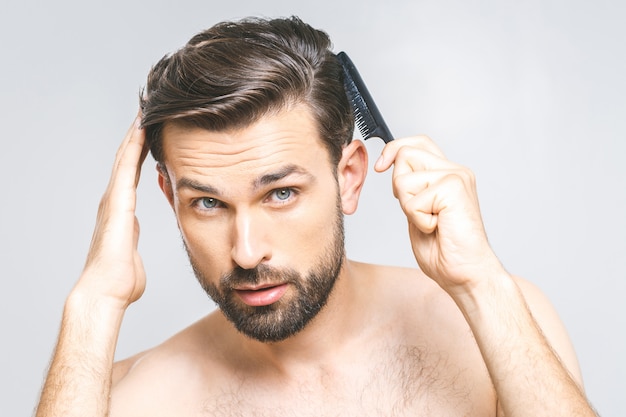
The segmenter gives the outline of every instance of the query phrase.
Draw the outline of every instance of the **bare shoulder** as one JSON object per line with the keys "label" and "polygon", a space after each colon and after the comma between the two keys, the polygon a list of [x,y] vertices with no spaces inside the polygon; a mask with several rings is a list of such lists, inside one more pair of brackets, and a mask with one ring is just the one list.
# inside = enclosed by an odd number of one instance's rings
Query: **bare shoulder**
{"label": "bare shoulder", "polygon": [[[219,370],[207,365],[207,357],[219,356],[218,347],[208,342],[206,338],[212,336],[206,332],[207,322],[211,320],[211,314],[209,316],[193,324],[156,347],[115,363],[112,378],[111,417],[128,416],[146,416],[157,417],[161,415],[194,415],[196,411],[188,410],[189,404],[195,404],[200,392],[208,386],[209,378]],[[157,397],[160,401],[155,401]]]}
{"label": "bare shoulder", "polygon": [[133,367],[142,357],[148,353],[148,351],[137,354],[123,360],[118,361],[114,363],[112,373],[112,385],[114,386],[125,377],[128,373]]}
{"label": "bare shoulder", "polygon": [[[402,313],[408,313],[412,311],[418,314],[427,313],[431,314],[442,313],[447,316],[451,314],[457,318],[462,318],[457,313],[457,309],[451,298],[431,279],[418,268],[403,267],[352,262],[353,267],[357,274],[359,280],[365,279],[369,286],[372,293],[378,295],[377,299],[386,304],[393,303],[397,308],[410,310],[403,310]],[[414,314],[410,316],[411,318],[415,318]]]}
{"label": "bare shoulder", "polygon": [[[374,276],[373,292],[384,305],[380,307],[394,312],[394,321],[402,325],[403,337],[415,344],[421,345],[445,354],[450,357],[464,356],[472,352],[478,368],[482,368],[483,364],[470,328],[460,310],[450,296],[435,282],[417,268],[373,265],[368,267]],[[467,350],[468,346],[472,349]]]}
{"label": "bare shoulder", "polygon": [[[468,407],[462,415],[495,415],[496,398],[494,389],[483,359],[472,332],[463,315],[451,297],[437,284],[417,268],[362,264],[354,265],[356,272],[361,272],[371,287],[372,303],[376,305],[376,321],[381,316],[387,318],[387,323],[381,323],[381,327],[392,329],[393,334],[385,336],[386,340],[396,340],[394,357],[402,362],[402,367],[418,377],[419,385],[430,393],[445,393],[444,403],[451,407],[457,399],[459,407]],[[451,412],[447,415],[456,415]]]}
{"label": "bare shoulder", "polygon": [[[470,332],[462,315],[450,297],[433,281],[417,269],[376,266],[374,268],[382,279],[393,282],[394,286],[398,285],[404,291],[397,297],[410,297],[406,305],[413,310],[413,321],[420,314],[428,318],[428,322],[421,322],[419,330],[428,329],[435,325],[440,329],[447,329],[447,333],[454,333],[458,338],[460,332]],[[519,276],[512,276],[520,290],[534,318],[548,341],[576,382],[582,387],[582,377],[575,351],[572,342],[564,325],[552,303],[541,289],[533,283]],[[401,290],[396,288],[394,292],[399,294]],[[418,300],[419,305],[409,302]],[[427,331],[419,334],[428,334]],[[436,334],[441,332],[430,333]]]}
{"label": "bare shoulder", "polygon": [[365,280],[371,285],[377,286],[381,284],[394,290],[397,285],[416,289],[425,285],[429,287],[431,280],[422,271],[417,268],[365,263],[354,261],[350,261],[350,267],[354,275],[360,280]]}
{"label": "bare shoulder", "polygon": [[535,320],[553,349],[557,354],[576,382],[582,387],[582,377],[575,351],[572,342],[564,325],[552,303],[539,287],[527,280],[517,276],[512,277],[520,289]]}

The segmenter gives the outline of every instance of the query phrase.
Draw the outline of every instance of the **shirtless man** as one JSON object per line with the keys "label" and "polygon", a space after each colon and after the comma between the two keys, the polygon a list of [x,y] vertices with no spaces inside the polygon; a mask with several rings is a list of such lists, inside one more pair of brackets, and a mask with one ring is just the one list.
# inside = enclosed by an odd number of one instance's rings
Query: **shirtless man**
{"label": "shirtless man", "polygon": [[[494,255],[484,233],[472,172],[447,160],[428,137],[419,136],[394,140],[385,147],[374,168],[380,172],[393,168],[393,191],[407,216],[412,247],[420,270],[357,263],[344,258],[343,215],[354,213],[367,170],[367,153],[361,141],[351,140],[354,122],[342,85],[341,72],[326,35],[293,18],[221,24],[193,38],[185,48],[159,62],[150,73],[140,113],[119,149],[108,188],[103,196],[86,267],[66,302],[59,339],[36,416],[113,416],[117,417],[206,416],[595,416],[583,393],[579,368],[566,332],[548,301],[533,285],[509,274]],[[137,249],[139,230],[134,211],[139,170],[149,148],[157,161],[159,184],[176,217],[195,275],[220,308],[153,349],[114,364],[114,350],[125,310],[144,291],[145,275]]]}

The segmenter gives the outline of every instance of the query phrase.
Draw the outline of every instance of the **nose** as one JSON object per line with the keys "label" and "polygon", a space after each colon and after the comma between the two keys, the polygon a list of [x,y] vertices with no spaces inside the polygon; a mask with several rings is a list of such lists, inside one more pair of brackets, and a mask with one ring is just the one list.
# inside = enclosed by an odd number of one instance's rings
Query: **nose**
{"label": "nose", "polygon": [[254,216],[253,213],[247,211],[238,213],[235,217],[233,231],[233,242],[231,254],[232,260],[239,266],[244,269],[252,269],[262,262],[271,259],[271,249],[268,240],[266,222],[258,216]]}

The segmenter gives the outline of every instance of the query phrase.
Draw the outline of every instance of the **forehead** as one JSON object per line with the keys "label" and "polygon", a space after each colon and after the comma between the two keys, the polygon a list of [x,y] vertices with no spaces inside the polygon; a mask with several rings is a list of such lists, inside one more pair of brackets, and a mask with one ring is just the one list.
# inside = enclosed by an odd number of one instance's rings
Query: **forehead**
{"label": "forehead", "polygon": [[266,116],[249,126],[241,129],[225,131],[209,131],[201,128],[187,127],[175,124],[167,124],[163,131],[163,145],[165,164],[169,174],[177,178],[209,177],[228,178],[247,177],[288,164],[302,167],[307,170],[322,167],[327,170],[331,170],[329,152],[321,139],[315,122],[310,111],[307,107],[301,105]]}

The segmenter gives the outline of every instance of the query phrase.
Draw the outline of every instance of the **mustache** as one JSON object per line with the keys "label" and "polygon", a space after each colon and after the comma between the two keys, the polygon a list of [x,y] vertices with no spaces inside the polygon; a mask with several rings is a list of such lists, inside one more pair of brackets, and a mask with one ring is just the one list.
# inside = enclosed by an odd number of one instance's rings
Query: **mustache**
{"label": "mustache", "polygon": [[245,269],[237,266],[231,271],[223,275],[220,279],[220,283],[222,288],[232,289],[238,286],[245,285],[258,285],[266,283],[282,284],[285,283],[297,283],[301,278],[300,274],[294,270],[289,268],[277,268],[266,265],[259,265],[251,269]]}

